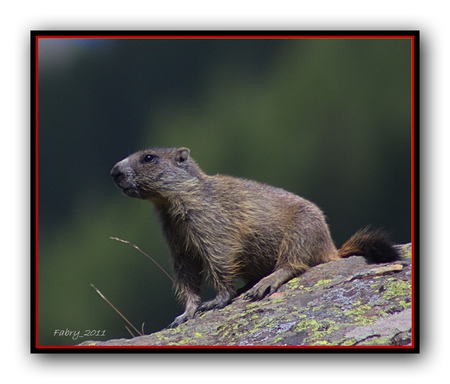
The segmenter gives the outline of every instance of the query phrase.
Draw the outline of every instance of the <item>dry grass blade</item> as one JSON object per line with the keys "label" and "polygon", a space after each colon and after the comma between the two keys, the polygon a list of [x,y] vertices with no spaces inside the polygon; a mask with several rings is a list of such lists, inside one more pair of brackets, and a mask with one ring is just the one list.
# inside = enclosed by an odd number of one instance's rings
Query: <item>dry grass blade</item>
{"label": "dry grass blade", "polygon": [[[131,323],[113,304],[92,284],[90,284],[103,299],[120,315],[140,336],[143,336],[143,333],[139,332]],[[130,331],[129,332],[133,335]],[[128,329],[127,326],[126,328]]]}
{"label": "dry grass blade", "polygon": [[127,326],[125,326],[125,327],[132,337],[134,338],[135,336]]}
{"label": "dry grass blade", "polygon": [[148,258],[165,273],[168,278],[173,282],[174,282],[174,279],[165,271],[163,267],[162,267],[152,258],[146,253],[143,251],[137,246],[129,242],[116,237],[110,237],[110,239],[114,240],[127,244],[131,246],[143,254]]}

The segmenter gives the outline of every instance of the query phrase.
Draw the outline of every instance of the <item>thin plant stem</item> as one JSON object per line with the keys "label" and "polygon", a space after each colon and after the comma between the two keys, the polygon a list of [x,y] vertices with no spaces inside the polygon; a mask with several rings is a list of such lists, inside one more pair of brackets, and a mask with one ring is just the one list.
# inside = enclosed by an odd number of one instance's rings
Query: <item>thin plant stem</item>
{"label": "thin plant stem", "polygon": [[110,237],[110,239],[114,240],[127,244],[131,246],[143,254],[148,258],[157,266],[161,269],[172,282],[173,284],[174,280],[168,273],[167,273],[165,269],[158,264],[155,260],[137,246],[129,242],[116,237]]}
{"label": "thin plant stem", "polygon": [[92,284],[90,284],[103,299],[120,315],[140,336],[143,336],[143,334],[136,329],[133,325],[108,299],[91,283]]}

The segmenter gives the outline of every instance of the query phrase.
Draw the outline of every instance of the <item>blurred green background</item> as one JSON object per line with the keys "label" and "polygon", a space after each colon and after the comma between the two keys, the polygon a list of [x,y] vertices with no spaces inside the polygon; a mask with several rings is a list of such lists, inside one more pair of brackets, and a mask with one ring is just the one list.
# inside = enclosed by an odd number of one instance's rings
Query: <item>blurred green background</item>
{"label": "blurred green background", "polygon": [[154,146],[185,146],[207,174],[221,173],[253,179],[278,186],[312,200],[325,211],[335,243],[339,246],[355,231],[369,224],[387,229],[396,243],[410,242],[411,46],[407,39],[64,39],[42,38],[38,42],[39,160],[39,318],[39,345],[73,345],[86,340],[54,335],[54,330],[106,330],[103,339],[130,337],[124,322],[91,287],[92,282],[139,330],[144,322],[145,334],[157,331],[168,325],[182,309],[175,300],[170,280],[148,259],[130,246],[111,240],[110,235],[135,243],[171,273],[170,260],[151,203],[125,197],[114,184],[109,173],[115,163],[138,149]]}

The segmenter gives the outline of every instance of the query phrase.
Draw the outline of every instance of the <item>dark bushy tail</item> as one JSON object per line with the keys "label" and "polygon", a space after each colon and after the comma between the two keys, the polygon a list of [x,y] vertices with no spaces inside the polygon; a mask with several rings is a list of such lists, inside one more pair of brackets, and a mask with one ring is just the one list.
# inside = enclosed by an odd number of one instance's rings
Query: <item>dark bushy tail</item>
{"label": "dark bushy tail", "polygon": [[369,263],[379,263],[396,261],[401,259],[400,253],[394,246],[389,239],[387,233],[380,229],[376,230],[372,230],[368,227],[357,232],[348,240],[344,244],[339,251],[339,256],[342,258],[348,257],[354,255],[364,256]]}

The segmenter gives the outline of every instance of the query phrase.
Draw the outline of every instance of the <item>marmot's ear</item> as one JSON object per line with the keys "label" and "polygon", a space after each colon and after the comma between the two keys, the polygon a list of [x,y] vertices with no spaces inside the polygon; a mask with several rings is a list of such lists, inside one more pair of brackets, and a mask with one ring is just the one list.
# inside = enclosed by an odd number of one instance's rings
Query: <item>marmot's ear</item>
{"label": "marmot's ear", "polygon": [[178,148],[176,156],[176,160],[178,163],[182,163],[186,161],[189,157],[190,151],[188,148],[180,147],[182,148]]}

